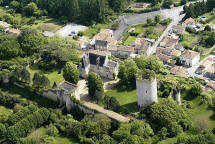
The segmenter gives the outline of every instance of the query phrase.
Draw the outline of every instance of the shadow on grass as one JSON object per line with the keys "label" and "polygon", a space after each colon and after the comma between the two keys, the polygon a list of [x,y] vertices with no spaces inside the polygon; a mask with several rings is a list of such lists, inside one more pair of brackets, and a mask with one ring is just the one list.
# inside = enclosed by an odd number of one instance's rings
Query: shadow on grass
{"label": "shadow on grass", "polygon": [[137,102],[133,102],[131,103],[130,103],[120,106],[120,112],[124,113],[125,114],[134,113],[139,111],[139,109],[137,105]]}

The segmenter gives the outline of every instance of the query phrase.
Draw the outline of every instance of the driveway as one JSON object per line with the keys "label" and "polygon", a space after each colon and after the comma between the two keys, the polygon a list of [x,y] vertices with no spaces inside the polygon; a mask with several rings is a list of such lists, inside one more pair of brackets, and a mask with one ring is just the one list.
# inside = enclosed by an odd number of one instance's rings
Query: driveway
{"label": "driveway", "polygon": [[76,35],[79,31],[83,31],[87,29],[88,28],[84,26],[71,23],[69,24],[68,24],[56,32],[56,34],[61,36],[63,37],[70,36],[68,35],[72,33],[70,32],[74,32]]}

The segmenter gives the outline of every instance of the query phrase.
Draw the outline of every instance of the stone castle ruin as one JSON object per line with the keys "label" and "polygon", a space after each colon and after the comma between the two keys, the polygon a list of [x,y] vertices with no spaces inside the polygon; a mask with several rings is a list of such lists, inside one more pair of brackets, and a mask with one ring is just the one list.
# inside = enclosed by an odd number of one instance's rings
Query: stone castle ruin
{"label": "stone castle ruin", "polygon": [[137,75],[136,82],[137,91],[138,103],[137,101],[138,105],[138,106],[142,107],[146,107],[144,106],[150,105],[157,102],[158,101],[157,92],[157,81],[153,72],[151,74],[149,73],[145,74],[147,73],[140,73]]}

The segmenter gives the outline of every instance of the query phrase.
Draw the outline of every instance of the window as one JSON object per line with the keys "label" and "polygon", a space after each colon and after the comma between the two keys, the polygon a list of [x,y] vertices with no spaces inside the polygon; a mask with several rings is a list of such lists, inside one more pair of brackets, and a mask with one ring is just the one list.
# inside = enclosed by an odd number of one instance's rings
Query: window
{"label": "window", "polygon": [[146,92],[147,94],[147,91]]}

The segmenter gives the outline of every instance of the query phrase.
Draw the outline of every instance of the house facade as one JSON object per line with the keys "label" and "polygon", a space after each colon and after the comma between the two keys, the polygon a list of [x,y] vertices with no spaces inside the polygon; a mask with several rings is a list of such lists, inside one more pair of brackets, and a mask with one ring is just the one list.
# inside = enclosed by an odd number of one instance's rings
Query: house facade
{"label": "house facade", "polygon": [[180,60],[183,65],[191,67],[198,63],[200,60],[200,53],[194,51],[188,50],[186,51],[180,56]]}

